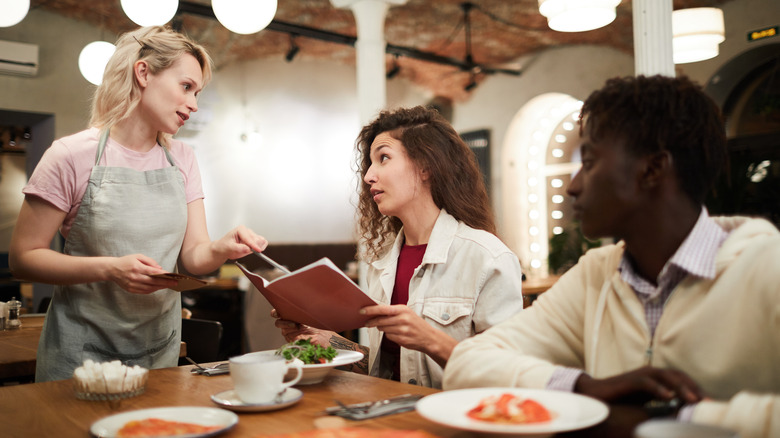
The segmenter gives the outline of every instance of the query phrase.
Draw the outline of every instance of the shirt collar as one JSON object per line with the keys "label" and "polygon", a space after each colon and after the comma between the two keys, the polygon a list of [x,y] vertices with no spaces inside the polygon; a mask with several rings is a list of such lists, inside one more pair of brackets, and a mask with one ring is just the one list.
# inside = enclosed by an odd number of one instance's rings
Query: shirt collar
{"label": "shirt collar", "polygon": [[[716,274],[716,265],[715,261],[718,250],[729,234],[719,226],[708,214],[706,208],[702,207],[700,215],[691,231],[671,258],[667,261],[656,280],[656,284],[661,284],[663,279],[669,272],[672,266],[688,274],[707,279],[713,279]],[[639,276],[634,269],[627,252],[624,252],[618,269],[622,278],[630,284],[634,284]]]}

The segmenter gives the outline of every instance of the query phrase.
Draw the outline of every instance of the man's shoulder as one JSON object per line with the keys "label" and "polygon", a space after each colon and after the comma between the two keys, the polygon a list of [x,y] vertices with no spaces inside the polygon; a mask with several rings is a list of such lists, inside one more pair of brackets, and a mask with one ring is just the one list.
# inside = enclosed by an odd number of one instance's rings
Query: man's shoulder
{"label": "man's shoulder", "polygon": [[590,249],[581,257],[579,263],[596,263],[601,264],[613,262],[617,265],[625,250],[625,245],[623,241],[613,244],[609,244]]}
{"label": "man's shoulder", "polygon": [[588,250],[567,273],[577,273],[573,276],[586,283],[601,284],[606,279],[613,275],[617,270],[624,252],[625,245],[622,241],[615,244],[610,244]]}

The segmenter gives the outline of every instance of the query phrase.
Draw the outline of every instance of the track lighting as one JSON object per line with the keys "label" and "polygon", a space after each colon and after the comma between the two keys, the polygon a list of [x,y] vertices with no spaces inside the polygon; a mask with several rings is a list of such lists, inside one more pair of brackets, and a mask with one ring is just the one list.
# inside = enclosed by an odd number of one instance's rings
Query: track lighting
{"label": "track lighting", "polygon": [[397,62],[397,56],[393,61],[393,65],[390,70],[386,73],[386,77],[388,80],[393,78],[394,77],[399,73],[401,69]]}
{"label": "track lighting", "polygon": [[477,87],[478,84],[477,83],[474,75],[472,75],[469,82],[465,85],[464,90],[468,92],[472,90]]}
{"label": "track lighting", "polygon": [[285,56],[285,58],[287,62],[291,62],[295,57],[299,51],[300,50],[299,46],[295,43],[295,35],[291,34],[290,35],[290,47]]}

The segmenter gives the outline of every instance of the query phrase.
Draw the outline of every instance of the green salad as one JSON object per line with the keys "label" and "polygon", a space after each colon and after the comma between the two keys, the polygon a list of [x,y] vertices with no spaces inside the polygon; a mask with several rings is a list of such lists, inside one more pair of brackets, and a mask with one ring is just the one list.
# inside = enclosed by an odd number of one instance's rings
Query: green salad
{"label": "green salad", "polygon": [[334,359],[338,352],[332,346],[324,347],[311,343],[311,339],[299,339],[297,341],[284,345],[277,350],[275,354],[283,356],[286,360],[290,360],[297,358],[304,362],[304,364],[322,364],[330,362]]}

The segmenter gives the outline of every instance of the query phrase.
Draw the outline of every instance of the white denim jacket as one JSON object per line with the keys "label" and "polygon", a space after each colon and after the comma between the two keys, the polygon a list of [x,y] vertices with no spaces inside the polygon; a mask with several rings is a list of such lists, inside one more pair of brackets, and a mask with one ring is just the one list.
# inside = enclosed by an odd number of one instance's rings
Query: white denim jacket
{"label": "white denim jacket", "polygon": [[[517,256],[494,235],[485,231],[473,229],[441,210],[431,234],[421,265],[415,269],[410,283],[408,305],[429,324],[459,341],[481,332],[519,312],[523,307],[521,268]],[[393,245],[383,257],[368,266],[367,278],[368,294],[379,303],[390,304],[399,256],[403,241],[402,229]],[[432,359],[418,351],[401,348],[400,381],[430,387],[441,388],[443,369]],[[368,328],[370,375],[389,378],[393,371],[381,368],[379,358],[383,333],[375,328]]]}

